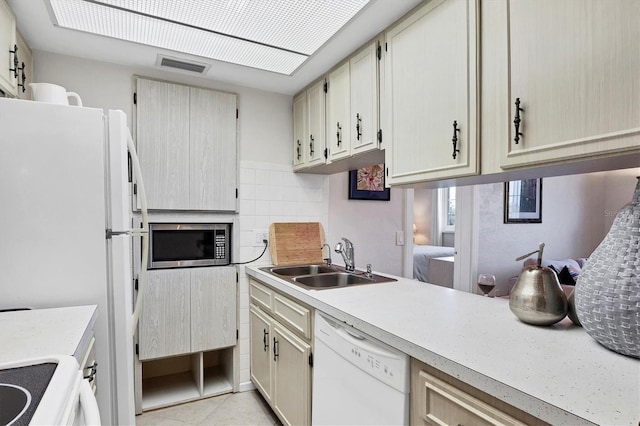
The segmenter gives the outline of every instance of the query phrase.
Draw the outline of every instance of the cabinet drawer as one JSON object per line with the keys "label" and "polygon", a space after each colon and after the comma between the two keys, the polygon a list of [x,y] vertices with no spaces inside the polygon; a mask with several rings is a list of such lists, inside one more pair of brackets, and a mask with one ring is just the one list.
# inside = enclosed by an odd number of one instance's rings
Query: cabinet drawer
{"label": "cabinet drawer", "polygon": [[525,424],[484,402],[457,388],[421,370],[417,378],[420,391],[418,404],[419,416],[426,424],[453,425],[469,424],[478,425],[525,425]]}
{"label": "cabinet drawer", "polygon": [[273,314],[278,320],[292,330],[308,339],[311,339],[311,313],[309,309],[301,305],[286,297],[276,293],[273,296]]}
{"label": "cabinet drawer", "polygon": [[274,292],[266,287],[260,284],[253,280],[250,280],[250,298],[251,302],[255,304],[267,312],[271,312],[273,303],[273,296]]}

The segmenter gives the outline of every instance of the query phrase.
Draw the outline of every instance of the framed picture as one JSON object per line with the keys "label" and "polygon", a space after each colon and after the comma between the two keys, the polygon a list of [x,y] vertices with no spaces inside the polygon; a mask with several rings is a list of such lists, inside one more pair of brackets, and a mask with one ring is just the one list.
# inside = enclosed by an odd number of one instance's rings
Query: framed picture
{"label": "framed picture", "polygon": [[542,178],[534,179],[511,181],[504,183],[504,223],[542,223]]}
{"label": "framed picture", "polygon": [[364,200],[375,200],[390,201],[390,189],[385,187],[385,177],[384,172],[385,168],[384,164],[378,164],[349,171],[349,199]]}

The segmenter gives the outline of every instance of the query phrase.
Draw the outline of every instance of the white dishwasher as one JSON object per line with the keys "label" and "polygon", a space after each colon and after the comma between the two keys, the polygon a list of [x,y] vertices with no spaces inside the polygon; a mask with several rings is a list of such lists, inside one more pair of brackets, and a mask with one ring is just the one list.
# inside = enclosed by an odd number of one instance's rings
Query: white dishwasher
{"label": "white dishwasher", "polygon": [[323,313],[316,311],[315,320],[315,341],[313,375],[312,425],[405,425],[409,423],[409,379],[410,361],[407,355],[359,331],[354,328]]}

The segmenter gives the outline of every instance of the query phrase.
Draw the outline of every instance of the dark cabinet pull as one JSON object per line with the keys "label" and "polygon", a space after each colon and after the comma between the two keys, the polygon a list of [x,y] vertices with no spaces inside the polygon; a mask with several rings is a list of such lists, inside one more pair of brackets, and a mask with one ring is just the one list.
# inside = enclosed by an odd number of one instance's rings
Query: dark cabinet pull
{"label": "dark cabinet pull", "polygon": [[274,336],[273,341],[273,348],[274,362],[277,361],[278,355],[279,357],[278,351],[278,347],[277,349],[278,342],[276,338]]}
{"label": "dark cabinet pull", "polygon": [[26,67],[24,62],[22,62],[20,70],[21,72],[21,78],[22,82],[18,84],[19,85],[17,86],[22,88],[22,92],[24,93],[26,89],[25,88],[26,79],[25,68]]}
{"label": "dark cabinet pull", "polygon": [[521,111],[525,111],[520,107],[520,98],[516,98],[515,105],[515,114],[513,122],[514,124],[515,129],[515,133],[514,140],[515,144],[519,144],[520,136],[524,136],[523,135],[520,131],[521,120],[520,113]]}
{"label": "dark cabinet pull", "polygon": [[456,160],[457,154],[461,151],[457,148],[458,140],[458,132],[461,130],[457,128],[457,121],[454,120],[453,125],[453,135],[452,139],[453,149],[452,158]]}
{"label": "dark cabinet pull", "polygon": [[341,135],[341,131],[342,129],[339,122],[337,122],[337,130],[336,134],[337,138],[337,146],[340,147],[341,145],[342,140]]}
{"label": "dark cabinet pull", "polygon": [[97,366],[98,366],[97,362],[94,362],[91,366],[85,367],[84,370],[89,370],[87,374],[83,376],[84,379],[88,379],[89,382],[92,382],[95,378],[96,372],[97,374]]}
{"label": "dark cabinet pull", "polygon": [[296,147],[297,153],[297,159],[300,160],[301,156],[301,144],[299,138],[297,141],[297,149]]}
{"label": "dark cabinet pull", "polygon": [[314,139],[313,135],[310,135],[310,145],[309,143],[310,149],[310,157],[313,157],[314,155]]}
{"label": "dark cabinet pull", "polygon": [[268,344],[268,337],[269,333],[265,330],[267,329],[263,329],[263,338],[264,350],[266,353],[268,349],[267,349],[269,345]]}
{"label": "dark cabinet pull", "polygon": [[14,44],[14,50],[9,50],[9,52],[14,54],[14,58],[13,61],[14,67],[8,70],[13,71],[14,75],[14,78],[18,79],[18,73],[19,69],[18,64],[19,66],[19,61],[17,53],[18,51],[18,46]]}
{"label": "dark cabinet pull", "polygon": [[362,120],[358,112],[356,115],[356,122],[357,122],[356,126],[356,130],[357,140],[359,141],[361,137],[362,133],[361,132],[361,122]]}

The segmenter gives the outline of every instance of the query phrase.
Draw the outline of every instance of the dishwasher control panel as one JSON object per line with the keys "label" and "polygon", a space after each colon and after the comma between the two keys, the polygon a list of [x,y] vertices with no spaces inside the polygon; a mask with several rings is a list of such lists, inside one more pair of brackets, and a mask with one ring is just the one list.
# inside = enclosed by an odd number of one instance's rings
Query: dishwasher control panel
{"label": "dishwasher control panel", "polygon": [[352,364],[372,376],[394,388],[403,392],[409,392],[409,377],[410,361],[408,355],[374,338],[369,336],[350,326],[333,318],[317,313],[315,322],[316,326],[315,337]]}

